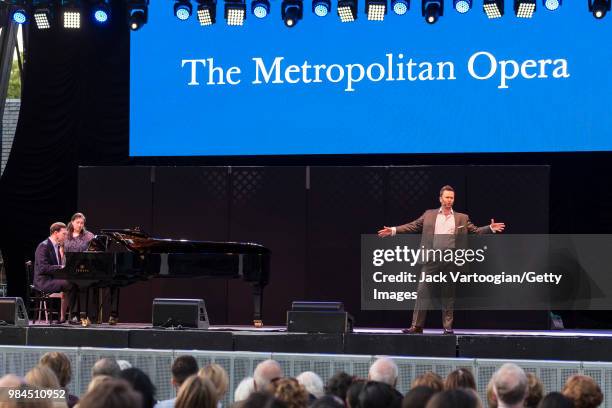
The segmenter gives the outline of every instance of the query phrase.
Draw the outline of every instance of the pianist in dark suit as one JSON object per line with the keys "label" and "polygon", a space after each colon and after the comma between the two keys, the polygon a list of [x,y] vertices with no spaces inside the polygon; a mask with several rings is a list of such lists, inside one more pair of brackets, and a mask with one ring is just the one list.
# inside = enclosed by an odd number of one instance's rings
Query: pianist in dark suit
{"label": "pianist in dark suit", "polygon": [[75,317],[76,309],[76,297],[77,293],[74,285],[67,281],[62,279],[54,279],[53,272],[63,267],[64,257],[64,251],[63,246],[67,233],[66,224],[59,222],[51,224],[49,238],[39,244],[36,250],[35,255],[34,276],[33,283],[36,288],[47,293],[53,293],[62,292],[67,293],[68,301],[71,315]]}

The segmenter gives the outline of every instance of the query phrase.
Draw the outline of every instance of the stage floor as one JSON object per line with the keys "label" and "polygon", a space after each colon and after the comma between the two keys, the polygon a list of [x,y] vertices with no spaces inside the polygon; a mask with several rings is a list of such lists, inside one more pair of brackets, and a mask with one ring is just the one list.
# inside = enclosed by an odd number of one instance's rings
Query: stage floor
{"label": "stage floor", "polygon": [[70,325],[49,325],[38,322],[27,327],[0,327],[0,344],[7,345],[56,347],[61,346],[78,347],[233,351],[374,355],[387,355],[448,358],[478,358],[583,361],[612,361],[612,331],[606,330],[483,330],[457,329],[453,335],[443,335],[440,329],[429,329],[420,335],[405,335],[398,329],[372,328],[358,328],[348,334],[322,333],[299,333],[287,332],[284,327],[274,326],[255,328],[251,326],[213,326],[206,330],[189,329],[183,330],[153,328],[149,325],[137,323],[123,323],[113,326],[105,324],[84,328]]}

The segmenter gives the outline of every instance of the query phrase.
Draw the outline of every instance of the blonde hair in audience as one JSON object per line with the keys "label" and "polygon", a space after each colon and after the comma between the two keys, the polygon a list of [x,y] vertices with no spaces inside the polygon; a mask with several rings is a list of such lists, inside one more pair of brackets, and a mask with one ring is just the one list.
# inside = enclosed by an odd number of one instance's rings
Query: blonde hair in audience
{"label": "blonde hair in audience", "polygon": [[207,378],[203,378],[198,375],[192,375],[186,379],[179,389],[175,403],[175,408],[216,408],[218,402],[217,391],[213,383]]}
{"label": "blonde hair in audience", "polygon": [[113,377],[106,375],[96,375],[98,376],[94,376],[88,385],[87,392],[90,392],[99,385],[113,378]]}
{"label": "blonde hair in audience", "polygon": [[59,389],[60,387],[59,381],[52,369],[47,366],[39,365],[29,370],[25,377],[26,383],[33,386],[45,389]]}
{"label": "blonde hair in audience", "polygon": [[217,397],[219,400],[223,399],[229,388],[229,377],[225,369],[221,365],[213,363],[204,367],[199,370],[198,375],[203,378],[208,378],[212,382],[215,387],[217,391]]}

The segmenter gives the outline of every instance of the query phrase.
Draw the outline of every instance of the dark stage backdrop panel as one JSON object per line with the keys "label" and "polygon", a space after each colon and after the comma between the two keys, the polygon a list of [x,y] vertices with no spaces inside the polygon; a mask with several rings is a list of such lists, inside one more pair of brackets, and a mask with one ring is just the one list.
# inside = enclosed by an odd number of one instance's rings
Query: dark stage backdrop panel
{"label": "dark stage backdrop panel", "polygon": [[[102,228],[130,228],[138,226],[144,231],[149,233],[153,230],[152,209],[152,167],[80,167],[79,173],[78,209],[87,216],[87,227],[96,233]],[[131,322],[151,321],[151,294],[152,283],[148,281],[137,283],[121,289],[120,304],[121,320]]]}
{"label": "dark stage backdrop panel", "polygon": [[[305,266],[306,262],[306,169],[302,167],[268,167],[231,167],[230,239],[234,241],[257,242],[271,249],[271,269],[270,284],[264,289],[264,301],[263,318],[265,324],[285,324],[286,314],[293,300],[301,300],[305,298],[306,274]],[[229,321],[235,324],[247,324],[252,322],[252,294],[250,286],[238,280],[229,281]]]}
{"label": "dark stage backdrop panel", "polygon": [[[229,167],[186,167],[154,167],[153,190],[153,235],[162,238],[216,241],[227,241],[229,229]],[[227,305],[228,285],[227,280],[207,278],[183,278],[153,279],[151,291],[152,298],[160,297],[173,298],[200,298],[205,299],[208,314],[212,324],[228,324],[228,312]]]}
{"label": "dark stage backdrop panel", "polygon": [[384,221],[385,181],[385,167],[311,167],[308,206],[308,270],[306,288],[307,300],[332,300],[343,301],[347,310],[354,315],[358,326],[382,324],[380,319],[360,311],[360,243],[361,234],[375,233]]}

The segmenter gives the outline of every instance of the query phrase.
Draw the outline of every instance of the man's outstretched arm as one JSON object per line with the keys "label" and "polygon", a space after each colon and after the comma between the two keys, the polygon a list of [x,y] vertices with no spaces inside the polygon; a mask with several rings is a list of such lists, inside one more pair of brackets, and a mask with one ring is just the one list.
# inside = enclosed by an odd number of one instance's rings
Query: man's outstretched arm
{"label": "man's outstretched arm", "polygon": [[377,232],[379,237],[383,237],[396,235],[398,233],[421,233],[423,228],[424,217],[425,213],[422,216],[415,220],[406,224],[394,227],[389,227],[385,226]]}
{"label": "man's outstretched arm", "polygon": [[505,223],[496,222],[492,218],[490,224],[482,227],[478,227],[473,224],[468,217],[467,224],[467,228],[469,233],[475,234],[498,233],[502,232],[505,228]]}

